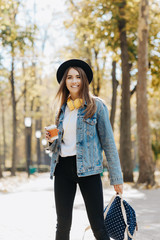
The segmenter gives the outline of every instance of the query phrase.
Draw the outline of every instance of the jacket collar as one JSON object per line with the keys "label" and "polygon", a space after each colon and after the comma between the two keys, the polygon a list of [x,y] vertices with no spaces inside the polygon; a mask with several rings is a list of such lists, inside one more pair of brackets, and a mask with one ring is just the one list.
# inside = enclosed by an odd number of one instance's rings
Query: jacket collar
{"label": "jacket collar", "polygon": [[61,108],[61,111],[65,112],[65,108],[67,104],[68,103],[64,103]]}

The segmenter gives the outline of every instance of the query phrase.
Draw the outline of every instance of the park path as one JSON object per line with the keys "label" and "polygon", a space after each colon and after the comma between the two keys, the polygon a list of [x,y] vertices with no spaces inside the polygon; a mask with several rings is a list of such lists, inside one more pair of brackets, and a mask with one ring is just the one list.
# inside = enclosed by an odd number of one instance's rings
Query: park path
{"label": "park path", "polygon": [[[8,239],[17,240],[54,240],[55,233],[56,217],[53,190],[53,182],[49,178],[49,172],[44,174],[40,174],[36,176],[32,176],[31,179],[24,181],[16,186],[8,193],[4,193],[0,192],[0,240],[10,240]],[[151,190],[138,190],[133,188],[129,185],[125,183],[123,196],[125,200],[127,200],[136,211],[139,229],[136,239],[139,240],[151,240],[160,239],[160,206],[159,202],[160,194],[160,188]],[[84,229],[89,225],[82,197],[78,188],[74,204],[73,221],[71,235],[71,240],[81,240],[83,235]],[[113,196],[114,192],[112,187],[108,187],[104,189],[104,197],[105,203],[106,205],[112,196]],[[85,239],[90,240],[94,239],[90,230],[86,234]]]}

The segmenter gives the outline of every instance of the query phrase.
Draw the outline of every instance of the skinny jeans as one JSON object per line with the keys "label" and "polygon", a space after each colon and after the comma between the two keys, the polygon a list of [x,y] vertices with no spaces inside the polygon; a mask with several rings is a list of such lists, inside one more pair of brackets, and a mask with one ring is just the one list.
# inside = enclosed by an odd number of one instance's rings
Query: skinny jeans
{"label": "skinny jeans", "polygon": [[54,189],[55,195],[55,199],[57,218],[57,225],[56,236],[55,240],[70,240],[70,232],[72,221],[72,213],[74,200],[76,192],[77,184],[79,184],[79,187],[84,200],[85,205],[89,221],[94,235],[97,240],[108,240],[110,239],[104,225],[104,219],[103,212],[104,208],[103,203],[103,195],[102,184],[100,174],[93,175],[84,177],[78,177],[77,174],[76,160],[76,156],[63,157],[59,156],[59,162],[56,167],[55,174]]}

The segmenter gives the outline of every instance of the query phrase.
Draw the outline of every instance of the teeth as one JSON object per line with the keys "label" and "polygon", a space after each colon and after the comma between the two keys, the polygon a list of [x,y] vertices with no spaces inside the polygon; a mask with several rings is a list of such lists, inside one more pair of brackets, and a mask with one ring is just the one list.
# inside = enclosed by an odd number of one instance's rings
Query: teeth
{"label": "teeth", "polygon": [[78,87],[80,86],[71,86],[74,88]]}

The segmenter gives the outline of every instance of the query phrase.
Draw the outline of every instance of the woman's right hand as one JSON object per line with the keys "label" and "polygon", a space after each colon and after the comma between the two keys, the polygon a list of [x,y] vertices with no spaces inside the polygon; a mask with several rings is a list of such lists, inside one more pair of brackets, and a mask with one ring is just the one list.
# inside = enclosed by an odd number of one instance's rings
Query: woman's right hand
{"label": "woman's right hand", "polygon": [[51,140],[49,131],[46,130],[46,140],[51,143],[55,142],[53,141],[55,140]]}
{"label": "woman's right hand", "polygon": [[123,194],[123,184],[116,184],[118,185],[114,185],[114,190],[117,192],[115,193],[119,193]]}

